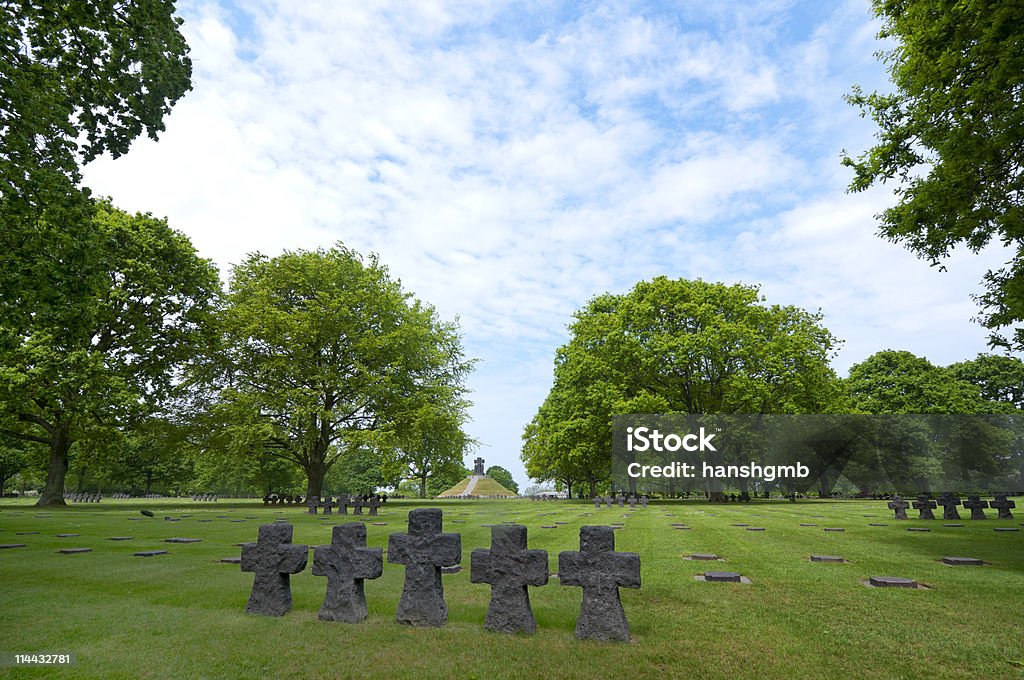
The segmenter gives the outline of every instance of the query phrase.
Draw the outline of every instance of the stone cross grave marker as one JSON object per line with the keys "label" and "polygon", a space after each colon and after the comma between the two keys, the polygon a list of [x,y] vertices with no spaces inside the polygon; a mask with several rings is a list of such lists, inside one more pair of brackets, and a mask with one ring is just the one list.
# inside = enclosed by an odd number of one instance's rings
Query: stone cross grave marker
{"label": "stone cross grave marker", "polygon": [[640,498],[641,505],[644,510],[648,507],[649,500],[648,496],[645,495]]}
{"label": "stone cross grave marker", "polygon": [[638,553],[614,552],[614,529],[606,526],[583,526],[580,530],[580,551],[564,551],[559,554],[559,577],[561,585],[581,587],[584,593],[575,631],[576,638],[629,641],[629,628],[619,595],[619,587],[640,588],[640,559]]}
{"label": "stone cross grave marker", "polygon": [[378,509],[381,505],[380,498],[376,495],[372,495],[367,503],[367,507],[369,508],[369,516],[378,516]]}
{"label": "stone cross grave marker", "polygon": [[599,509],[601,506],[603,498],[600,496],[595,496],[594,499],[594,507]]}
{"label": "stone cross grave marker", "polygon": [[606,507],[608,508],[612,508],[613,504],[613,498],[610,496],[606,496],[605,499]]}
{"label": "stone cross grave marker", "polygon": [[310,496],[307,501],[307,508],[308,506],[307,514],[313,515],[317,515],[317,510],[319,503],[319,499],[315,496]]}
{"label": "stone cross grave marker", "polygon": [[960,499],[948,491],[941,494],[937,502],[938,506],[943,507],[943,519],[948,520],[959,520],[960,518],[957,508],[960,504]]}
{"label": "stone cross grave marker", "polygon": [[919,494],[916,499],[912,504],[915,509],[919,510],[919,519],[934,520],[933,509],[937,508],[937,503],[925,494]]}
{"label": "stone cross grave marker", "polygon": [[322,515],[332,515],[332,508],[336,505],[330,495],[323,500],[321,504],[324,510]]}
{"label": "stone cross grave marker", "polygon": [[1003,493],[997,493],[995,496],[995,500],[989,502],[989,507],[998,510],[998,519],[1014,519],[1010,509],[1015,508],[1015,501],[1007,499],[1007,494]]}
{"label": "stone cross grave marker", "polygon": [[307,565],[309,546],[292,544],[293,527],[289,524],[274,523],[259,526],[258,541],[243,544],[242,551],[241,571],[255,573],[252,591],[246,607],[247,612],[267,615],[280,616],[291,609],[290,575],[301,572]]}
{"label": "stone cross grave marker", "polygon": [[331,545],[314,546],[313,575],[328,577],[324,601],[319,613],[319,619],[324,620],[357,623],[367,618],[368,610],[364,592],[364,579],[375,579],[381,576],[383,561],[382,548],[366,548],[366,527],[361,521],[333,526]]}
{"label": "stone cross grave marker", "polygon": [[415,626],[443,626],[447,620],[447,608],[445,603],[441,578],[441,567],[458,565],[461,560],[461,535],[456,533],[442,534],[442,510],[433,507],[410,510],[408,517],[408,533],[393,533],[388,538],[388,563],[405,564],[405,582],[396,615],[397,622]]}
{"label": "stone cross grave marker", "polygon": [[967,500],[962,502],[963,507],[971,510],[971,520],[983,520],[987,518],[984,512],[985,508],[989,507],[988,501],[982,501],[978,495],[969,495]]}
{"label": "stone cross grave marker", "polygon": [[902,520],[908,519],[906,512],[906,510],[910,505],[898,495],[894,495],[888,505],[890,509],[894,510],[895,514],[895,519]]}
{"label": "stone cross grave marker", "polygon": [[483,476],[485,473],[484,469],[484,465],[485,461],[482,457],[478,457],[478,458],[474,460],[474,470],[473,474],[476,476]]}
{"label": "stone cross grave marker", "polygon": [[523,632],[532,634],[536,629],[536,621],[529,602],[528,585],[539,586],[545,585],[548,580],[548,556],[546,550],[527,550],[527,526],[515,524],[491,527],[492,544],[490,549],[474,549],[471,555],[471,583],[491,583],[491,596],[484,626],[489,630],[507,633]]}
{"label": "stone cross grave marker", "polygon": [[362,509],[365,505],[363,500],[360,496],[356,496],[351,499],[350,504],[353,509],[353,515],[362,515]]}

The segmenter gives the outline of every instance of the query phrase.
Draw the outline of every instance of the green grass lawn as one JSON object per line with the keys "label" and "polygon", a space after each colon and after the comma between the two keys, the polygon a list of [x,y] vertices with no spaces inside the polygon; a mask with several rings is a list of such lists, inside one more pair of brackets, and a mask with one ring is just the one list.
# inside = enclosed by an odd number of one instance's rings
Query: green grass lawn
{"label": "green grass lawn", "polygon": [[[28,547],[0,550],[0,652],[71,652],[77,657],[72,667],[0,669],[3,677],[166,678],[366,677],[735,678],[1024,678],[1024,532],[993,532],[994,527],[1022,527],[1024,517],[1009,521],[961,521],[963,528],[944,527],[942,521],[894,521],[884,501],[759,502],[749,505],[653,504],[646,510],[595,509],[590,503],[510,501],[390,502],[368,528],[368,545],[386,547],[388,533],[404,531],[407,510],[425,505],[445,509],[445,531],[462,533],[463,571],[443,577],[450,622],[442,629],[412,629],[393,621],[403,583],[404,567],[385,563],[383,577],[365,582],[370,618],[359,626],[318,621],[326,580],[306,570],[292,578],[293,610],[281,619],[249,615],[244,611],[253,576],[219,559],[241,555],[236,543],[255,540],[259,525],[283,514],[295,525],[295,543],[328,544],[333,521],[306,516],[302,507],[266,508],[258,502],[113,501],[40,511],[23,501],[0,502],[0,543],[26,543]],[[539,631],[533,636],[492,634],[482,629],[491,588],[469,582],[469,552],[490,545],[490,529],[480,525],[511,520],[527,525],[531,547],[549,550],[549,571],[557,572],[557,552],[578,549],[579,526],[622,522],[616,549],[640,553],[643,586],[620,591],[634,639],[628,643],[580,642],[572,636],[582,592],[557,582],[530,591]],[[872,589],[861,584],[872,575],[905,576],[927,585],[928,590]],[[751,580],[750,584],[704,583],[693,578],[705,570],[737,571]],[[991,563],[982,567],[951,567],[940,564],[943,556],[977,557]],[[810,554],[841,554],[847,564],[811,564]],[[694,551],[720,554],[725,562],[684,561]],[[166,548],[170,554],[150,558],[132,557],[134,551]],[[179,536],[203,539],[195,544],[166,544],[162,539]],[[58,555],[62,547],[90,547],[90,554]],[[737,522],[766,528],[765,532],[749,532]],[[142,518],[140,508],[152,508],[157,518]],[[925,534],[906,531],[920,525],[932,529]],[[675,530],[671,523],[687,523],[691,530]],[[109,541],[111,536],[134,536],[130,541]],[[823,532],[824,527],[845,527],[845,532]]]}

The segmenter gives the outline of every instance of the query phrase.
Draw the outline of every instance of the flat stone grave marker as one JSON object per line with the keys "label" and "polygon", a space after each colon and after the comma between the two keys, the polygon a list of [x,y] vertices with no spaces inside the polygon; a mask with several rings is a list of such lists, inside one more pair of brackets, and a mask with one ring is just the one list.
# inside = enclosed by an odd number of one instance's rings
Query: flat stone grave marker
{"label": "flat stone grave marker", "polygon": [[918,588],[918,583],[911,579],[901,577],[879,576],[871,576],[868,581],[869,585],[873,587],[881,588],[885,587],[914,588]]}
{"label": "flat stone grave marker", "polygon": [[293,525],[274,523],[259,526],[258,541],[243,544],[241,558],[241,571],[255,573],[251,594],[245,608],[247,612],[275,616],[280,616],[291,609],[290,574],[301,572],[307,564],[309,549],[307,545],[292,544]]}
{"label": "flat stone grave marker", "polygon": [[999,528],[995,528],[994,531],[999,532],[1018,532],[1021,530],[1016,527],[1001,527]]}
{"label": "flat stone grave marker", "polygon": [[77,533],[60,533],[62,534],[58,534],[55,536],[61,538],[74,537],[78,537],[81,535]]}
{"label": "flat stone grave marker", "polygon": [[942,526],[947,527],[952,527],[950,528],[957,527],[961,527],[965,526],[961,523],[947,523],[942,525]]}
{"label": "flat stone grave marker", "polygon": [[541,525],[540,528],[545,529],[553,529],[558,528],[554,525]]}
{"label": "flat stone grave marker", "polygon": [[739,523],[735,524],[733,524],[730,526],[737,527],[746,527],[750,526],[749,524]]}
{"label": "flat stone grave marker", "polygon": [[235,523],[240,523],[245,522],[248,520],[242,519],[231,519],[230,522]]}
{"label": "flat stone grave marker", "polygon": [[164,542],[173,543],[183,544],[201,542],[202,539],[194,538],[190,538],[174,537],[163,540]]}
{"label": "flat stone grave marker", "polygon": [[555,525],[566,525],[570,524],[567,522],[561,521],[557,521],[556,520]]}
{"label": "flat stone grave marker", "polygon": [[920,527],[911,527],[907,529],[907,531],[912,532],[928,532],[932,531],[928,528]]}
{"label": "flat stone grave marker", "polygon": [[882,527],[888,526],[888,524],[884,523],[869,523],[869,526]]}
{"label": "flat stone grave marker", "polygon": [[146,557],[150,557],[158,555],[168,554],[168,551],[164,550],[153,550],[149,551],[142,551],[133,553],[134,556]]}
{"label": "flat stone grave marker", "polygon": [[843,528],[828,527],[823,529],[823,531],[828,532],[845,532],[845,529]]}
{"label": "flat stone grave marker", "polygon": [[709,571],[703,573],[703,579],[707,582],[727,582],[740,583],[742,578],[740,574],[736,572],[729,572]]}
{"label": "flat stone grave marker", "polygon": [[15,548],[26,547],[26,544],[19,544],[15,543],[17,544],[0,544],[0,549],[11,549]]}
{"label": "flat stone grave marker", "polygon": [[528,586],[544,586],[548,580],[548,556],[546,550],[528,550],[527,545],[527,527],[519,525],[492,527],[491,549],[475,549],[471,554],[471,572],[470,579],[472,583],[487,583],[491,585],[491,596],[484,626],[489,630],[507,633],[525,632],[532,633],[536,630],[536,621],[529,602]]}
{"label": "flat stone grave marker", "polygon": [[800,526],[803,527],[817,527],[818,525],[814,523],[801,523]]}
{"label": "flat stone grave marker", "polygon": [[941,563],[952,566],[982,566],[986,563],[982,560],[977,558],[963,557],[943,557]]}
{"label": "flat stone grave marker", "polygon": [[762,532],[766,531],[766,528],[762,527],[747,527],[746,529],[747,531],[758,532]]}
{"label": "flat stone grave marker", "polygon": [[456,533],[442,534],[443,518],[442,510],[435,508],[421,508],[410,511],[408,515],[408,533],[392,533],[388,539],[388,563],[405,564],[405,580],[402,594],[395,617],[399,623],[416,626],[443,626],[447,620],[447,611],[441,579],[441,567],[457,565],[461,560],[461,535]]}
{"label": "flat stone grave marker", "polygon": [[198,519],[197,522],[206,523],[206,522],[210,522],[213,520],[209,519]]}
{"label": "flat stone grave marker", "polygon": [[135,537],[127,536],[116,536],[114,537],[110,537],[106,540],[119,541],[131,540]]}
{"label": "flat stone grave marker", "polygon": [[58,550],[58,553],[65,554],[77,554],[91,552],[93,548],[66,548]]}
{"label": "flat stone grave marker", "polygon": [[333,526],[331,544],[315,546],[312,574],[327,577],[327,587],[323,603],[318,616],[322,620],[357,623],[367,618],[368,611],[364,590],[364,579],[377,579],[382,574],[383,562],[382,548],[366,548],[366,526],[357,522]]}
{"label": "flat stone grave marker", "polygon": [[171,522],[176,522],[181,521],[179,520],[181,519],[168,516],[165,516],[163,520]]}
{"label": "flat stone grave marker", "polygon": [[387,526],[388,523],[386,522],[372,522],[370,523],[374,526]]}
{"label": "flat stone grave marker", "polygon": [[241,557],[226,557],[219,560],[220,563],[235,564],[241,564]]}
{"label": "flat stone grave marker", "polygon": [[830,563],[845,563],[845,559],[841,556],[829,555],[811,555],[810,560],[811,562]]}
{"label": "flat stone grave marker", "polygon": [[16,535],[37,535],[41,532],[37,531],[24,531],[20,532],[16,532]]}
{"label": "flat stone grave marker", "polygon": [[719,561],[723,559],[716,554],[698,553],[694,553],[689,556],[688,559],[702,561]]}
{"label": "flat stone grave marker", "polygon": [[636,553],[614,551],[614,531],[611,527],[595,526],[585,526],[580,528],[580,551],[564,551],[559,554],[558,570],[561,585],[581,587],[583,592],[580,612],[575,630],[576,638],[629,641],[629,628],[619,595],[619,587],[639,588],[641,584],[640,556]]}

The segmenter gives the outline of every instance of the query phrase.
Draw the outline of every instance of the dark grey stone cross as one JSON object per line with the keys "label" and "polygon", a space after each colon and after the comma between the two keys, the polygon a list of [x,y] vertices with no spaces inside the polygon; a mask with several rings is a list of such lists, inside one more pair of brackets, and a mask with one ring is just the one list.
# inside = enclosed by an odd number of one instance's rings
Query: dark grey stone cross
{"label": "dark grey stone cross", "polygon": [[982,501],[978,495],[969,495],[967,500],[962,502],[963,507],[971,510],[971,520],[983,520],[987,518],[984,512],[985,508],[989,507],[988,501]]}
{"label": "dark grey stone cross", "polygon": [[949,492],[943,492],[936,503],[943,508],[943,518],[947,520],[959,520],[960,516],[957,508],[960,504],[960,499]]}
{"label": "dark grey stone cross", "polygon": [[499,632],[512,633],[522,631],[530,634],[536,630],[536,622],[529,602],[528,585],[539,586],[545,585],[548,580],[548,556],[546,550],[527,550],[527,526],[512,524],[491,527],[491,549],[474,549],[471,555],[471,583],[488,583],[492,586],[490,602],[484,625],[487,629]]}
{"label": "dark grey stone cross", "polygon": [[364,502],[361,497],[357,496],[351,499],[349,504],[353,509],[353,515],[362,515],[362,509],[364,506]]}
{"label": "dark grey stone cross", "polygon": [[580,612],[575,631],[576,638],[629,641],[629,629],[618,591],[619,587],[639,588],[641,583],[640,576],[640,559],[638,553],[614,552],[614,530],[607,526],[585,526],[580,528],[580,552],[566,551],[559,554],[559,577],[561,585],[583,587],[583,595]]}
{"label": "dark grey stone cross", "polygon": [[368,514],[371,516],[378,516],[378,509],[381,505],[379,497],[373,494],[368,501],[367,506],[369,510]]}
{"label": "dark grey stone cross", "polygon": [[335,504],[332,498],[329,496],[323,500],[321,504],[324,509],[323,514],[326,515],[332,515],[332,509],[335,505]]}
{"label": "dark grey stone cross", "polygon": [[894,495],[888,504],[888,508],[894,510],[895,514],[895,519],[904,520],[908,519],[906,512],[906,510],[910,505],[898,495]]}
{"label": "dark grey stone cross", "polygon": [[447,612],[441,579],[441,567],[458,565],[461,560],[461,536],[457,534],[442,534],[442,510],[434,508],[411,509],[408,516],[408,533],[394,533],[389,536],[388,547],[388,563],[405,564],[405,582],[396,615],[397,622],[417,626],[443,626],[447,620]]}
{"label": "dark grey stone cross", "polygon": [[307,500],[307,514],[316,515],[319,502],[318,497],[314,496],[310,496]]}
{"label": "dark grey stone cross", "polygon": [[937,508],[937,503],[924,494],[922,494],[917,496],[917,500],[912,503],[913,507],[919,511],[919,519],[935,520],[932,510]]}
{"label": "dark grey stone cross", "polygon": [[989,502],[989,507],[998,510],[998,519],[1014,519],[1010,509],[1015,508],[1015,501],[1007,499],[1007,494],[1003,493],[997,493],[995,496],[995,500]]}
{"label": "dark grey stone cross", "polygon": [[483,458],[478,457],[478,458],[474,460],[474,475],[481,476],[485,474],[484,467],[485,462]]}
{"label": "dark grey stone cross", "polygon": [[293,528],[291,524],[275,523],[260,526],[256,543],[245,543],[242,548],[241,571],[255,573],[252,591],[246,607],[247,612],[267,615],[280,616],[291,609],[290,575],[302,571],[307,564],[309,547],[305,545],[295,545],[291,544]]}
{"label": "dark grey stone cross", "polygon": [[315,546],[312,572],[315,576],[327,576],[327,585],[324,601],[319,613],[319,619],[355,623],[366,619],[368,612],[364,591],[364,579],[375,579],[381,576],[383,561],[382,548],[366,548],[366,526],[360,522],[333,526],[331,545]]}
{"label": "dark grey stone cross", "polygon": [[348,508],[351,504],[350,496],[347,494],[342,494],[338,496],[337,502],[338,514],[341,515],[348,515]]}

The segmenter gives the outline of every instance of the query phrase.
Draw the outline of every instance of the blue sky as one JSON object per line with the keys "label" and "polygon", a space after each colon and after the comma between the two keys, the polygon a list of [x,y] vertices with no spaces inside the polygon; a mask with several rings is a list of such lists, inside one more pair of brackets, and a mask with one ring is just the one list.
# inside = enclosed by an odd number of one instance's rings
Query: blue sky
{"label": "blue sky", "polygon": [[163,215],[226,271],[252,250],[270,254],[342,241],[361,252],[376,252],[408,289],[448,319],[459,318],[468,356],[477,358],[469,433],[484,444],[477,453],[528,483],[519,458],[520,434],[550,388],[553,357],[574,311],[602,291],[621,292],[654,275],[759,284],[768,302],[823,310],[826,326],[844,342],[834,363],[840,374],[879,349],[906,349],[945,365],[985,351],[985,331],[971,323],[981,276],[1005,259],[999,251],[953,254],[944,273],[876,236],[875,215],[892,201],[888,188],[846,195],[851,172],[838,164],[842,148],[857,153],[871,144],[874,128],[841,99],[855,82],[870,90],[887,88],[885,72],[872,53],[883,48],[866,0],[641,3],[487,2],[210,2],[192,0],[178,3],[194,64],[194,89],[173,109],[159,143],[140,139],[125,158],[97,160],[85,168],[85,183],[123,208]]}

